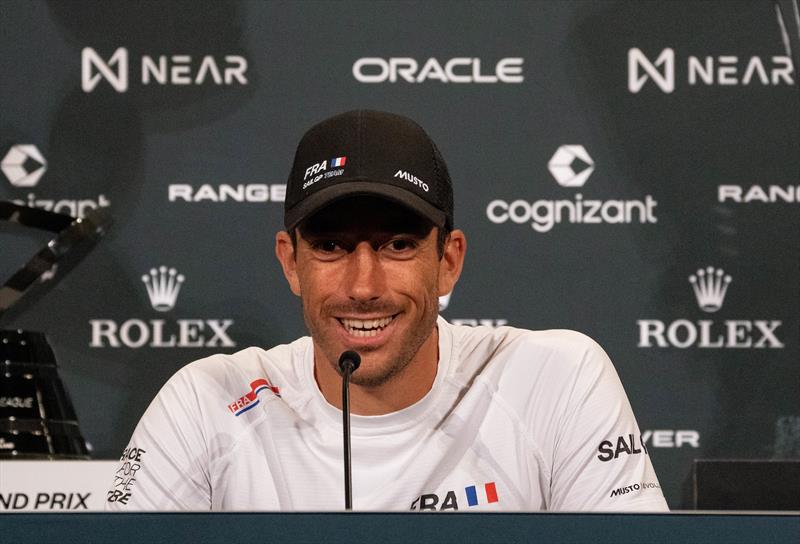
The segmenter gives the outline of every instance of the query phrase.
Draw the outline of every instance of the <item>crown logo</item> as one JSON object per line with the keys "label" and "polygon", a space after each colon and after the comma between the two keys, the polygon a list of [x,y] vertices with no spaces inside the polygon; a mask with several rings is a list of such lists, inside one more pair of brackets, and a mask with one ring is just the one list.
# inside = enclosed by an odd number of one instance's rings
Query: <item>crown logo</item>
{"label": "crown logo", "polygon": [[146,274],[142,276],[142,280],[145,284],[152,307],[157,311],[161,312],[165,312],[174,308],[181,285],[186,278],[181,274],[177,274],[176,268],[168,268],[162,265],[157,269],[153,268]]}
{"label": "crown logo", "polygon": [[698,304],[703,311],[711,313],[715,312],[722,307],[728,286],[732,280],[731,275],[725,275],[723,269],[716,269],[710,266],[705,269],[699,269],[696,274],[690,275],[688,279],[692,285]]}

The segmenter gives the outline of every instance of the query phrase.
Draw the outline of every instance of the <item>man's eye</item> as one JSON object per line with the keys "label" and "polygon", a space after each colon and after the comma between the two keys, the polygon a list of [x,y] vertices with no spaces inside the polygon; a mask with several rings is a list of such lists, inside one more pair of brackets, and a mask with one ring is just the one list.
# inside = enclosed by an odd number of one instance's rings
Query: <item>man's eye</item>
{"label": "man's eye", "polygon": [[312,244],[312,247],[316,250],[324,252],[333,252],[340,248],[337,242],[333,240],[320,240],[322,241],[317,241]]}
{"label": "man's eye", "polygon": [[416,243],[411,240],[407,239],[396,239],[391,241],[387,244],[388,248],[394,251],[405,251],[410,250],[416,247]]}

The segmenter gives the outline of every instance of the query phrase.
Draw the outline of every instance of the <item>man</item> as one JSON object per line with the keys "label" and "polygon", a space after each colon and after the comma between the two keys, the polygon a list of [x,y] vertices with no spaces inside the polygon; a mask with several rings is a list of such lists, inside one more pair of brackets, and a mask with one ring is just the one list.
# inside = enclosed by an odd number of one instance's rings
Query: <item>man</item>
{"label": "man", "polygon": [[466,250],[465,233],[453,229],[453,198],[449,172],[439,151],[423,129],[405,117],[374,111],[353,111],[328,119],[306,132],[298,147],[286,190],[285,231],[276,234],[276,254],[292,292],[301,298],[304,318],[311,336],[266,351],[253,347],[231,355],[216,355],[185,366],[167,382],[138,424],[108,496],[108,509],[265,510],[335,510],[343,507],[340,353],[354,349],[362,358],[351,385],[353,504],[355,510],[479,511],[548,510],[663,510],[667,507],[627,399],[610,360],[595,342],[575,332],[453,326],[437,315],[438,297],[451,292],[460,274]]}

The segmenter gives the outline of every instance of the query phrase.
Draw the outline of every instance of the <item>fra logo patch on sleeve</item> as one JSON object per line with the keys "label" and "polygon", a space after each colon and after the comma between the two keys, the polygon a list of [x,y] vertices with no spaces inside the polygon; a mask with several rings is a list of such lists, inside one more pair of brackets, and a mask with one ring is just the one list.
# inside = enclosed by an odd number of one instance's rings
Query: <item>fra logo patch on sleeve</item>
{"label": "fra logo patch on sleeve", "polygon": [[265,378],[259,378],[250,383],[251,390],[247,393],[227,406],[229,411],[237,417],[242,414],[258,405],[260,401],[257,396],[263,391],[268,390],[280,398],[279,388],[273,385]]}

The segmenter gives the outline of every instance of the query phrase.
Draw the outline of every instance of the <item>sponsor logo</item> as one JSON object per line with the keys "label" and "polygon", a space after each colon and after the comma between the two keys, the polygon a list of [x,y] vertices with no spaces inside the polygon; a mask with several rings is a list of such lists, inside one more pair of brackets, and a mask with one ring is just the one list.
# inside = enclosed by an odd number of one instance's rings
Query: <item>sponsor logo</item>
{"label": "sponsor logo", "polygon": [[47,170],[47,162],[35,145],[27,144],[19,144],[11,147],[0,163],[0,168],[11,184],[16,187],[33,187],[37,185],[40,179]]}
{"label": "sponsor logo", "polygon": [[776,418],[775,425],[775,437],[773,458],[791,458],[800,456],[800,415],[781,415]]}
{"label": "sponsor logo", "polygon": [[[663,321],[654,319],[637,320],[639,335],[638,347],[643,348],[659,347],[664,348],[672,347],[682,349],[693,347],[706,348],[763,348],[780,349],[786,347],[778,337],[777,330],[783,323],[779,320],[726,320],[720,325],[711,320],[705,319],[694,321],[687,319],[677,319],[668,324]],[[730,284],[733,280],[720,269],[708,267],[700,270],[688,277],[700,309],[710,314],[721,309]]]}
{"label": "sponsor logo", "polygon": [[55,199],[39,198],[33,193],[29,193],[26,200],[18,199],[12,199],[12,202],[24,206],[33,207],[55,212],[67,214],[74,217],[83,218],[88,210],[99,208],[105,208],[110,206],[110,202],[105,195],[101,194],[95,199]]}
{"label": "sponsor logo", "polygon": [[0,408],[14,408],[29,409],[33,408],[33,397],[28,397],[24,398],[18,397],[0,397]]}
{"label": "sponsor logo", "polygon": [[412,174],[409,173],[402,170],[398,170],[393,177],[403,179],[416,186],[422,188],[425,192],[429,192],[429,186],[423,181]]}
{"label": "sponsor logo", "polygon": [[684,446],[695,448],[700,448],[700,435],[698,431],[694,430],[670,430],[661,429],[657,430],[644,430],[641,436],[641,440],[643,444],[652,448],[681,448]]}
{"label": "sponsor logo", "polygon": [[640,483],[635,483],[631,485],[620,487],[611,491],[610,497],[612,498],[618,496],[624,495],[631,492],[640,491],[650,489],[660,489],[659,483],[655,482],[642,482]]}
{"label": "sponsor logo", "polygon": [[482,84],[513,83],[520,83],[524,82],[523,67],[524,59],[517,57],[502,58],[495,64],[493,73],[484,73],[482,67],[483,61],[478,58],[460,57],[449,59],[443,63],[435,58],[430,58],[422,63],[413,58],[403,57],[380,58],[376,57],[367,57],[356,60],[351,70],[356,80],[362,83],[379,83],[390,82],[423,83],[429,81],[437,81],[443,83],[478,83]]}
{"label": "sponsor logo", "polygon": [[[447,320],[454,325],[481,326],[497,327],[507,325],[508,321],[505,319],[488,319],[484,318],[480,319],[468,318],[455,318]],[[452,296],[452,292],[446,295],[440,296],[438,300],[439,312],[446,310],[449,305]]]}
{"label": "sponsor logo", "polygon": [[[529,223],[534,230],[540,233],[550,232],[559,223],[588,224],[656,223],[655,209],[658,204],[651,195],[646,195],[645,200],[597,200],[585,199],[581,193],[577,193],[572,200],[543,200],[531,201],[520,199],[510,202],[500,199],[492,200],[488,205],[486,211],[488,219],[495,224],[502,224],[509,221],[519,224]],[[584,147],[579,145],[566,145],[559,147],[547,165],[559,185],[566,187],[582,187],[594,170],[594,163]]]}
{"label": "sponsor logo", "polygon": [[597,458],[604,463],[618,458],[621,454],[630,455],[634,455],[642,453],[647,455],[648,451],[642,436],[639,437],[639,447],[637,447],[636,437],[633,433],[626,436],[619,436],[614,440],[603,440],[598,447],[598,453]]}
{"label": "sponsor logo", "polygon": [[[118,48],[112,55],[107,63],[100,57],[94,49],[87,47],[82,50],[81,63],[81,78],[82,90],[87,93],[93,91],[102,78],[105,78],[114,89],[118,92],[126,92],[128,88],[128,51],[124,48]],[[92,71],[93,67],[98,71],[93,74]],[[116,65],[116,72],[111,68]]]}
{"label": "sponsor logo", "polygon": [[[227,55],[220,59],[210,55],[199,58],[188,55],[162,55],[155,57],[144,55],[138,60],[141,85],[201,85],[211,83],[218,85],[248,85],[246,74],[248,63],[244,57],[237,55]],[[106,62],[97,51],[90,47],[85,47],[81,54],[81,88],[86,93],[92,92],[104,78],[117,93],[126,93],[130,89],[129,51],[124,47],[117,48]]]}
{"label": "sponsor logo", "polygon": [[328,161],[322,161],[322,162],[314,164],[308,167],[305,172],[304,179],[305,180],[321,171],[325,171],[327,168]]}
{"label": "sponsor logo", "polygon": [[[561,145],[548,163],[548,168],[558,184],[564,187],[582,187],[594,170],[594,163],[593,161],[582,145]],[[576,172],[576,167],[580,170]]]}
{"label": "sponsor logo", "polygon": [[[628,90],[633,93],[638,93],[646,81],[648,76],[659,86],[663,92],[670,93],[674,91],[674,81],[675,77],[674,62],[674,51],[670,48],[663,50],[654,63],[651,63],[639,48],[631,48],[628,53]],[[645,73],[644,75],[640,75],[638,70],[641,67]],[[659,67],[663,70],[659,72]]]}
{"label": "sponsor logo", "polygon": [[476,326],[501,327],[508,324],[507,319],[490,319],[482,318],[478,319],[470,318],[460,318],[456,319],[451,319],[450,322],[455,325]]}
{"label": "sponsor logo", "polygon": [[692,285],[697,302],[701,310],[710,313],[715,312],[721,308],[726,294],[728,286],[732,280],[731,275],[726,275],[722,269],[716,269],[709,267],[705,270],[699,269],[696,274],[689,275],[689,281]]}
{"label": "sponsor logo", "polygon": [[748,187],[737,185],[720,185],[718,188],[718,201],[721,203],[729,202],[740,203],[750,203],[754,202],[769,203],[800,203],[800,185],[794,186],[788,185],[784,186],[778,185],[771,185],[767,186],[753,185]]}
{"label": "sponsor logo", "polygon": [[260,392],[268,390],[280,397],[279,387],[273,386],[266,378],[259,378],[250,383],[250,391],[238,399],[228,405],[228,410],[237,417],[258,405],[260,401],[257,397]]}
{"label": "sponsor logo", "polygon": [[[29,144],[19,144],[11,147],[0,163],[0,168],[13,187],[28,188],[37,186],[40,180],[47,170],[47,162],[36,146]],[[82,218],[88,210],[100,207],[110,207],[110,201],[102,193],[95,199],[61,199],[41,198],[33,193],[29,193],[26,199],[10,199],[13,203],[24,206],[33,207]]]}
{"label": "sponsor logo", "polygon": [[[88,510],[87,500],[91,494],[90,492],[84,493],[50,493],[43,492],[35,494],[35,497],[26,493],[0,493],[0,510],[20,510],[24,509],[41,510]],[[29,504],[32,504],[32,508],[28,508]]]}
{"label": "sponsor logo", "polygon": [[[179,348],[224,347],[235,347],[236,343],[229,335],[228,330],[235,322],[231,319],[180,319],[176,320],[156,319],[147,320],[137,319],[130,319],[120,324],[110,319],[90,319],[91,335],[90,348],[119,348],[123,346],[133,349],[145,347],[158,348],[175,347]],[[172,268],[163,265],[142,276],[152,308],[159,312],[166,312],[173,309],[185,277]]]}
{"label": "sponsor logo", "polygon": [[[696,56],[686,56],[686,80],[690,86],[704,85],[709,86],[733,86],[759,84],[765,86],[794,85],[793,66],[790,56],[773,56],[765,60],[757,56],[746,58],[728,55],[700,57]],[[628,52],[628,90],[634,94],[640,92],[647,81],[651,80],[663,93],[673,93],[676,87],[676,72],[675,51],[671,48],[663,49],[653,62],[639,48],[631,48]]]}
{"label": "sponsor logo", "polygon": [[176,268],[168,268],[162,265],[158,270],[154,268],[150,270],[149,274],[142,275],[142,281],[146,286],[148,295],[153,309],[160,312],[165,312],[173,309],[180,291],[181,284],[185,281],[185,277],[181,274],[177,274]]}
{"label": "sponsor logo", "polygon": [[[346,163],[346,157],[339,157],[311,165],[305,170],[303,190],[323,179],[327,179],[344,174],[344,167]],[[313,177],[309,179],[312,175]]]}
{"label": "sponsor logo", "polygon": [[421,495],[412,501],[410,510],[415,511],[432,511],[459,510],[459,498],[462,499],[461,505],[466,504],[469,508],[483,504],[491,504],[499,502],[499,499],[495,482],[488,482],[481,486],[471,485],[464,488],[463,492],[453,490],[447,491],[441,495],[432,493]]}
{"label": "sponsor logo", "polygon": [[229,201],[258,203],[269,202],[285,202],[286,184],[240,184],[236,185],[222,184],[216,186],[209,184],[203,184],[196,188],[189,184],[170,184],[168,188],[168,198],[169,202],[183,201],[188,202],[225,202]]}
{"label": "sponsor logo", "polygon": [[120,460],[121,464],[114,477],[114,482],[111,489],[108,491],[106,499],[108,503],[118,502],[122,504],[127,504],[131,496],[136,479],[136,474],[142,467],[142,458],[147,451],[134,446],[130,446],[124,450]]}

